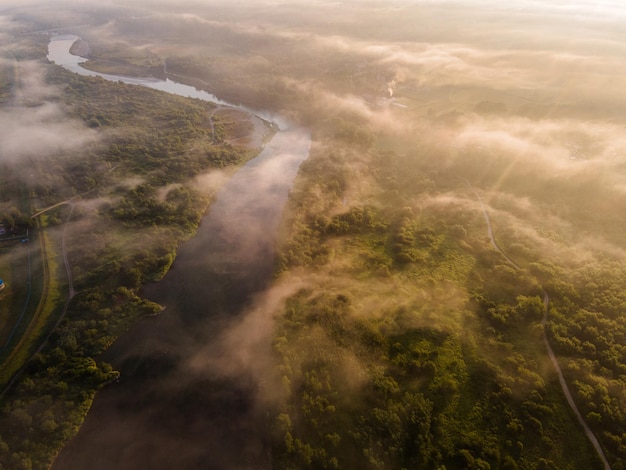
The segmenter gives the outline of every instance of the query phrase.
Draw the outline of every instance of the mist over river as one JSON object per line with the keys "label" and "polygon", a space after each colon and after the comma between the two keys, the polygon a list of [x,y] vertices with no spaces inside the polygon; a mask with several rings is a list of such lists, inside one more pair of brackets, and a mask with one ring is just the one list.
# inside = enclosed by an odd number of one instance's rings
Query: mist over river
{"label": "mist over river", "polygon": [[[81,430],[60,454],[53,469],[85,469],[268,468],[270,459],[263,439],[267,432],[264,413],[257,410],[252,395],[259,385],[251,376],[230,377],[187,374],[181,365],[219,337],[220,333],[252,306],[255,297],[269,285],[274,265],[275,237],[287,196],[300,164],[308,157],[311,140],[309,130],[293,126],[279,117],[233,105],[266,119],[270,118],[280,129],[257,157],[246,164],[220,191],[202,222],[196,237],[182,245],[171,270],[162,281],[146,288],[142,295],[167,307],[160,316],[143,320],[112,346],[105,356],[121,373],[121,380],[99,392]],[[74,72],[144,86],[180,95],[228,105],[208,93],[169,80],[141,79],[102,74],[86,70],[79,65],[86,59],[71,55],[68,50],[78,37],[62,36],[51,39],[48,59]]]}

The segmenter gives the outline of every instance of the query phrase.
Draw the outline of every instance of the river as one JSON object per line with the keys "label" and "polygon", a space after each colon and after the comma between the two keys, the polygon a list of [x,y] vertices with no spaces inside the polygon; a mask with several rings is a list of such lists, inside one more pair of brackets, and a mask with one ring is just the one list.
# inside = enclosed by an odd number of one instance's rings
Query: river
{"label": "river", "polygon": [[[233,318],[242,317],[251,306],[256,295],[269,286],[273,269],[275,238],[288,193],[300,165],[308,156],[311,140],[309,130],[293,125],[279,116],[232,105],[275,123],[279,130],[258,156],[249,162],[222,188],[202,221],[196,237],[181,246],[172,268],[162,281],[146,288],[143,295],[168,307],[159,317],[143,320],[111,347],[106,356],[122,374],[119,382],[108,386],[98,393],[85,422],[77,435],[61,452],[54,465],[53,469],[187,469],[266,468],[271,465],[265,440],[267,426],[265,413],[255,406],[254,393],[259,385],[250,376],[229,377],[207,374],[188,375],[183,367],[188,357],[198,355],[230,325]],[[206,92],[168,80],[142,79],[103,74],[83,69],[80,64],[86,60],[68,53],[77,36],[59,36],[51,39],[48,59],[73,72],[141,86],[230,106]]]}

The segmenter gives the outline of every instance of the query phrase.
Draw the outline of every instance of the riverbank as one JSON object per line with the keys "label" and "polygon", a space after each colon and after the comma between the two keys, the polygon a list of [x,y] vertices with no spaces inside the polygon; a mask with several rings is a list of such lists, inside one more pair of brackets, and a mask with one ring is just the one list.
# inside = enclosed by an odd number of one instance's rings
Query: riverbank
{"label": "riverbank", "polygon": [[[278,127],[241,109],[212,117],[213,112],[226,106],[178,96],[113,80],[85,78],[58,66],[42,64],[40,71],[49,89],[55,91],[55,103],[44,101],[39,109],[48,110],[47,118],[65,123],[73,130],[67,134],[82,143],[73,151],[53,152],[44,159],[30,162],[25,174],[37,179],[36,196],[41,207],[49,208],[47,230],[62,232],[66,207],[57,203],[71,199],[74,211],[66,233],[66,252],[76,294],[69,303],[66,314],[37,354],[31,358],[23,374],[2,400],[0,411],[0,449],[0,466],[17,469],[27,458],[33,468],[49,468],[54,456],[82,424],[95,392],[120,378],[120,374],[107,363],[103,353],[134,324],[146,317],[156,319],[162,307],[139,296],[141,285],[159,278],[169,269],[181,242],[195,234],[206,209],[233,174],[260,151],[247,146],[259,138],[254,136],[255,128],[265,136],[273,136]],[[36,54],[43,53],[46,46],[37,42]]]}
{"label": "riverbank", "polygon": [[[272,279],[275,237],[289,189],[301,162],[307,158],[310,146],[309,130],[295,127],[278,118],[281,128],[265,145],[260,154],[245,165],[222,187],[200,225],[196,236],[181,246],[171,268],[161,282],[144,287],[143,295],[167,307],[158,317],[144,319],[116,342],[103,357],[121,371],[120,380],[99,392],[93,406],[77,436],[60,454],[53,468],[135,468],[148,458],[151,468],[192,467],[204,461],[204,468],[223,468],[268,462],[264,442],[265,414],[257,415],[251,393],[258,385],[248,377],[229,379],[213,375],[190,377],[185,373],[187,358],[219,336],[219,332],[235,317],[243,314],[258,293],[264,290]],[[259,143],[267,127],[260,118],[264,113],[255,112],[247,135],[238,136],[235,126],[231,145]],[[215,112],[223,119],[235,119],[242,107],[230,107],[218,102],[223,107]],[[150,88],[177,90],[180,84],[147,82]],[[143,84],[132,78],[131,84]],[[117,432],[120,427],[128,431]]]}

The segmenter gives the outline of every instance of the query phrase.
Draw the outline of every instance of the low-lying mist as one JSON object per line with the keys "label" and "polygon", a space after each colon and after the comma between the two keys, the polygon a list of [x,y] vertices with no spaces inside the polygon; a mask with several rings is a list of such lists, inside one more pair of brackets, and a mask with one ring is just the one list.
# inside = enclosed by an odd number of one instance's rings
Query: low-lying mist
{"label": "low-lying mist", "polygon": [[[18,82],[0,107],[0,163],[31,183],[48,185],[46,204],[80,186],[71,221],[66,226],[73,256],[84,260],[76,285],[121,283],[134,293],[196,288],[213,301],[199,316],[224,315],[215,321],[188,322],[190,297],[176,300],[179,311],[140,348],[117,356],[131,374],[145,374],[150,391],[133,381],[137,403],[125,396],[123,375],[109,402],[95,403],[101,417],[111,408],[126,430],[103,429],[117,447],[133,440],[124,469],[138,464],[137,456],[150,454],[149,465],[162,469],[182,461],[200,467],[207,455],[215,455],[214,469],[260,456],[262,469],[275,453],[277,465],[339,467],[367,461],[371,468],[448,466],[544,459],[550,444],[560,450],[557,464],[572,465],[569,449],[587,446],[584,436],[564,444],[570,423],[553,418],[565,409],[541,335],[546,330],[578,384],[623,380],[618,336],[608,346],[587,341],[600,326],[576,327],[589,309],[614,317],[615,286],[598,286],[597,299],[583,280],[602,271],[618,286],[617,267],[624,260],[625,120],[626,91],[618,78],[626,73],[622,6],[615,2],[515,2],[344,1],[229,2],[216,1],[146,1],[135,4],[79,2],[62,8],[15,5],[1,13],[0,31],[7,40],[0,66]],[[78,34],[88,45],[89,67],[115,73],[131,70],[200,86],[220,98],[277,114],[290,121],[295,152],[312,136],[311,155],[300,169],[283,213],[258,225],[252,222],[285,194],[219,199],[235,173],[224,161],[243,163],[246,144],[260,149],[269,133],[260,120],[245,121],[251,135],[237,136],[237,113],[189,106],[185,115],[172,111],[179,105],[161,102],[171,112],[110,127],[111,117],[65,99],[64,77],[48,80],[51,66],[42,59],[21,59],[17,36],[36,32]],[[200,220],[197,208],[210,201],[226,223],[199,227],[226,247],[217,255],[191,243],[184,258],[192,270],[221,265],[197,281],[141,285],[179,270],[173,256],[180,247],[168,237],[189,238]],[[279,186],[294,164],[287,152],[283,159],[242,170],[262,174],[230,190],[243,195],[254,182],[260,191]],[[581,384],[574,392],[598,431],[621,437],[621,427],[598,414]],[[236,295],[242,278],[268,276],[251,298],[233,300],[242,309],[220,310],[221,296]],[[278,250],[268,272],[255,273],[252,261]],[[207,150],[219,144],[224,160],[212,168],[199,168],[215,155]],[[164,123],[175,128],[160,147],[144,136],[160,136]],[[224,435],[233,436],[241,428],[242,461]],[[181,410],[181,419],[164,412],[159,393]],[[122,91],[113,93],[110,109],[126,110]],[[138,152],[141,164],[119,153],[120,147]],[[190,403],[207,403],[207,420]],[[222,434],[230,409],[236,423]],[[207,448],[192,434],[206,431]],[[85,447],[96,434],[88,434],[76,441]],[[626,458],[612,443],[613,460]],[[541,323],[545,307],[554,323]],[[85,154],[102,156],[82,163]],[[66,456],[59,468],[72,468]],[[544,307],[544,292],[554,300]],[[218,140],[232,130],[230,141]],[[242,277],[229,271],[236,264]]]}

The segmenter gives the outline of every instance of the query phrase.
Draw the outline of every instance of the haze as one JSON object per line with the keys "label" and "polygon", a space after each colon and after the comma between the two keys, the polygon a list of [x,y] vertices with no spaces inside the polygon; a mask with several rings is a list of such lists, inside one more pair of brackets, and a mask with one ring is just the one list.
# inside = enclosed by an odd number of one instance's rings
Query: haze
{"label": "haze", "polygon": [[[0,224],[61,204],[36,225],[49,239],[59,276],[48,301],[66,308],[33,345],[11,393],[2,396],[0,447],[12,450],[0,463],[5,468],[54,468],[535,468],[626,468],[626,324],[624,310],[626,239],[626,8],[618,1],[303,1],[97,1],[0,2]],[[80,37],[71,52],[88,58],[87,67],[99,73],[175,81],[203,89],[236,108],[171,97],[69,73],[46,59],[48,40],[65,33]],[[0,270],[17,270],[32,254],[8,243],[0,246]],[[65,369],[90,360],[107,378],[89,379]],[[65,391],[39,392],[56,375],[66,384]],[[0,322],[0,333],[10,345],[10,321]],[[139,319],[160,309],[144,297],[167,307],[157,318]],[[78,431],[96,390],[94,409]],[[0,306],[9,319],[16,308]],[[97,344],[80,350],[81,339]],[[275,152],[283,157],[251,159]],[[99,95],[84,94],[90,85]]]}

